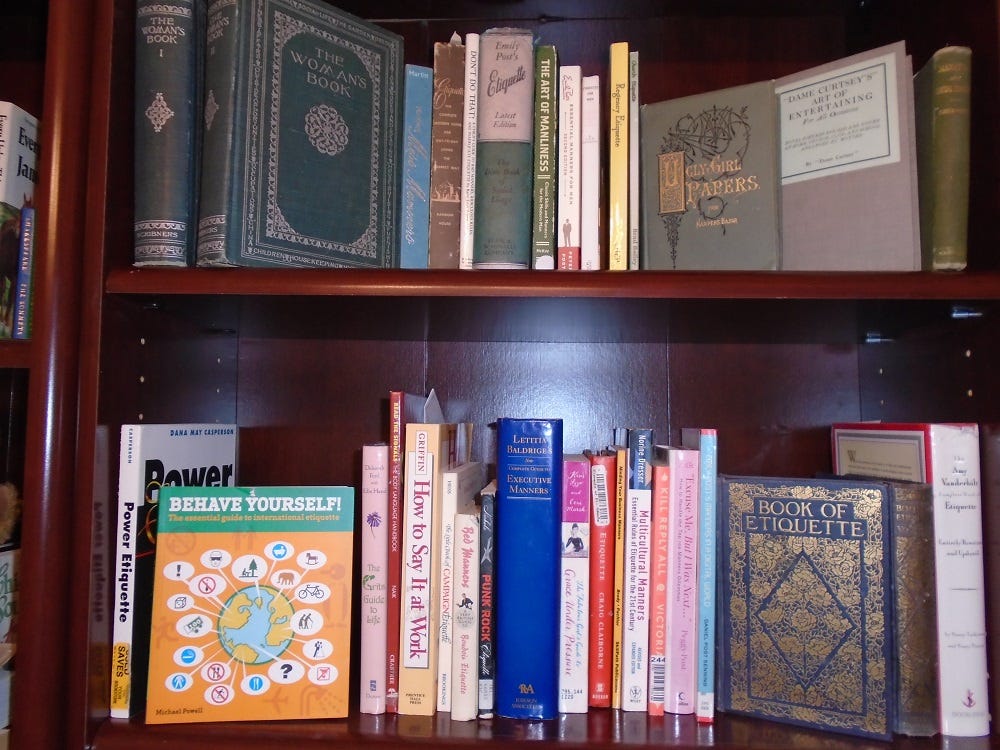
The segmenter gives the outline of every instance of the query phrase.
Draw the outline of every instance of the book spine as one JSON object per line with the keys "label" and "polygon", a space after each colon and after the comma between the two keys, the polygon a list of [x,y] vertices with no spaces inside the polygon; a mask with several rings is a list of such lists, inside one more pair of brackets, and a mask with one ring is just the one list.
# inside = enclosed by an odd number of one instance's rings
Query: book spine
{"label": "book spine", "polygon": [[477,719],[478,710],[479,587],[480,521],[478,513],[473,510],[456,514],[455,596],[453,602],[453,621],[454,625],[453,648],[451,719],[460,721]]}
{"label": "book spine", "polygon": [[479,63],[480,39],[479,33],[467,33],[465,40],[464,96],[462,145],[462,184],[460,230],[459,267],[465,271],[473,267],[475,217],[476,169],[478,118]]}
{"label": "book spine", "polygon": [[233,265],[235,233],[242,220],[238,212],[241,203],[233,198],[234,187],[240,184],[245,160],[240,145],[243,141],[243,124],[236,113],[246,86],[243,41],[247,7],[243,4],[224,0],[211,0],[208,5],[204,78],[204,130],[202,140],[203,151],[198,216],[196,262],[198,266]]}
{"label": "book spine", "polygon": [[614,620],[615,501],[615,455],[590,454],[592,487],[591,525],[590,587],[589,659],[588,676],[589,706],[605,708],[611,707],[613,630]]}
{"label": "book spine", "polygon": [[558,689],[560,498],[562,487],[562,421],[557,419],[522,419],[500,418],[497,423],[496,584],[496,713],[508,718],[552,719],[558,715]]}
{"label": "book spine", "polygon": [[34,246],[36,233],[35,220],[35,207],[25,205],[21,210],[21,223],[20,227],[18,268],[14,304],[13,339],[27,339],[31,337],[31,325],[33,309],[33,283],[32,278],[34,262]]}
{"label": "book spine", "polygon": [[986,649],[985,578],[982,515],[982,493],[978,427],[974,425],[935,425],[929,427],[930,458],[927,477],[933,487],[935,551],[935,573],[937,592],[940,727],[942,734],[948,736],[984,736],[989,734],[988,679]]}
{"label": "book spine", "polygon": [[437,659],[437,688],[436,707],[438,711],[451,712],[453,686],[452,679],[453,620],[455,547],[456,541],[455,524],[458,502],[458,476],[450,471],[442,474],[443,489],[441,511],[434,523],[439,528],[440,546],[440,564],[433,573],[437,578],[437,592],[438,624],[436,636],[438,644]]}
{"label": "book spine", "polygon": [[640,266],[640,232],[641,210],[640,161],[640,128],[639,77],[639,52],[632,49],[629,53],[629,179],[628,205],[629,211],[628,221],[629,235],[628,266],[630,270],[638,270]]}
{"label": "book spine", "polygon": [[583,76],[582,81],[580,182],[581,186],[580,207],[580,269],[585,270],[601,270],[600,223],[601,132],[600,116],[601,104],[599,75]]}
{"label": "book spine", "polygon": [[649,604],[651,524],[651,490],[630,488],[627,494],[625,536],[622,647],[623,660],[622,669],[621,709],[625,711],[647,711],[648,684]]}
{"label": "book spine", "polygon": [[403,402],[406,396],[403,391],[394,390],[389,392],[389,429],[387,515],[388,548],[387,569],[387,604],[386,713],[396,713],[398,704],[400,638],[402,555],[401,549],[403,508],[403,461],[405,442],[403,419]]}
{"label": "book spine", "polygon": [[434,93],[432,113],[430,221],[429,232],[429,268],[459,268],[462,183],[462,156],[465,67],[465,48],[456,33],[449,43],[435,42],[433,61],[433,83]]}
{"label": "book spine", "polygon": [[375,714],[385,713],[387,589],[386,577],[388,562],[388,445],[384,444],[365,444],[362,448],[362,467],[360,495],[362,524],[360,585],[362,606],[360,621],[360,692],[359,709],[362,713]]}
{"label": "book spine", "polygon": [[112,631],[112,665],[110,677],[110,717],[128,719],[131,714],[133,647],[132,639],[134,615],[136,556],[135,541],[139,536],[136,524],[139,516],[139,507],[144,504],[145,495],[136,490],[143,487],[140,438],[140,429],[135,425],[122,425],[121,433],[118,491],[118,508],[114,581],[116,606]]}
{"label": "book spine", "polygon": [[666,580],[667,631],[667,662],[665,676],[665,711],[676,714],[694,713],[697,684],[697,590],[698,490],[700,475],[697,450],[670,449],[670,509]]}
{"label": "book spine", "polygon": [[531,258],[531,236],[533,136],[534,50],[532,32],[518,29],[489,29],[480,36],[480,85],[479,92],[476,170],[476,198],[474,244],[474,266],[478,268],[529,268]]}
{"label": "book spine", "polygon": [[401,199],[400,268],[426,268],[428,264],[429,239],[428,235],[429,217],[431,114],[433,73],[430,67],[412,64],[405,64],[404,108]]}
{"label": "book spine", "polygon": [[608,218],[609,270],[628,270],[628,196],[629,176],[628,172],[629,154],[629,51],[627,42],[613,42],[610,46],[609,78],[608,165]]}
{"label": "book spine", "polygon": [[588,708],[589,613],[591,534],[590,536],[591,470],[589,458],[582,455],[566,455],[563,460],[561,575],[560,595],[559,694],[558,709],[560,713],[586,713]]}
{"label": "book spine", "polygon": [[479,621],[478,660],[478,717],[483,718],[492,718],[494,709],[495,668],[494,647],[495,638],[494,579],[495,563],[494,559],[495,539],[495,483],[491,483],[481,492],[480,509],[480,532]]}
{"label": "book spine", "polygon": [[536,46],[535,59],[533,215],[532,228],[532,269],[550,270],[555,268],[556,246],[556,180],[558,117],[558,57],[555,45],[541,45]]}
{"label": "book spine", "polygon": [[971,48],[950,46],[938,50],[915,78],[919,172],[919,179],[922,261],[924,270],[963,270],[967,264],[967,248],[969,191],[971,110]]}
{"label": "book spine", "polygon": [[667,553],[669,536],[670,488],[670,467],[668,462],[656,460],[652,461],[652,493],[651,497],[652,513],[650,573],[649,664],[647,710],[650,716],[663,716],[665,708],[665,674],[667,662],[667,597],[666,590],[667,568]]}
{"label": "book spine", "polygon": [[558,160],[557,251],[557,268],[561,270],[579,270],[581,217],[580,196],[581,119],[582,93],[582,74],[580,65],[564,65],[559,68]]}
{"label": "book spine", "polygon": [[611,707],[620,709],[623,664],[622,635],[624,611],[624,580],[626,512],[628,488],[628,448],[623,444],[618,444],[614,449],[616,456],[615,499],[615,543],[613,626],[612,668],[612,681]]}

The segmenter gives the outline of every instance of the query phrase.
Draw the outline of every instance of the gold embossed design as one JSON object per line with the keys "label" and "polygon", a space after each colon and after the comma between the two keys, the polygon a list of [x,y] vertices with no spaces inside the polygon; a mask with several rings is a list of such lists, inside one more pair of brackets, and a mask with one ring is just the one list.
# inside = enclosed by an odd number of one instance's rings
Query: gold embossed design
{"label": "gold embossed design", "polygon": [[658,154],[659,214],[664,214],[684,212],[686,208],[685,199],[685,176],[684,172],[685,158],[683,151],[674,151],[672,152]]}

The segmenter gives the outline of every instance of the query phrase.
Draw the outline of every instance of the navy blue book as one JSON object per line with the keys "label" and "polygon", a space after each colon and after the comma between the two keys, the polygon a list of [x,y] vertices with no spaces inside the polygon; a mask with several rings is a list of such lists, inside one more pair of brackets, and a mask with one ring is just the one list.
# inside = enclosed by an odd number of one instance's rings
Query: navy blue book
{"label": "navy blue book", "polygon": [[552,719],[558,716],[558,681],[560,533],[563,439],[562,419],[501,419],[497,421],[496,567],[495,605],[496,623],[495,713],[503,717],[527,719]]}
{"label": "navy blue book", "polygon": [[720,541],[719,613],[719,708],[724,711],[859,736],[889,739],[894,725],[895,666],[893,662],[892,492],[886,483],[875,481],[722,476],[719,483]]}

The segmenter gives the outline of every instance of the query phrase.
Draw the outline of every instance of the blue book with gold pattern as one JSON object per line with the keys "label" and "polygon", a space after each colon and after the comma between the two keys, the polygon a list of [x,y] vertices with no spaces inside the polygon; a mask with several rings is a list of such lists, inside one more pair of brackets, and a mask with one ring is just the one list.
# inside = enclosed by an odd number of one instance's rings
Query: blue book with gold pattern
{"label": "blue book with gold pattern", "polygon": [[495,713],[506,718],[549,719],[558,716],[558,667],[563,437],[562,420],[500,418],[497,422],[497,460],[495,592]]}
{"label": "blue book with gold pattern", "polygon": [[831,731],[884,739],[890,738],[894,719],[893,607],[891,537],[891,491],[885,483],[871,481],[721,476],[718,508],[720,512],[719,710]]}
{"label": "blue book with gold pattern", "polygon": [[199,266],[390,267],[398,265],[398,164],[400,152],[403,80],[402,37],[317,0],[212,1],[208,9],[201,204],[199,215],[197,261]]}

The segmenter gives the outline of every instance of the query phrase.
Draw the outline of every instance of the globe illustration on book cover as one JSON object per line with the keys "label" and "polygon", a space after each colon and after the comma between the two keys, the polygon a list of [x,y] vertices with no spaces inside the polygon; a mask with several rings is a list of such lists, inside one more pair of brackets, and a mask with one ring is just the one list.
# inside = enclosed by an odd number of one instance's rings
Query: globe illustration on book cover
{"label": "globe illustration on book cover", "polygon": [[258,665],[272,661],[287,649],[293,637],[292,621],[295,613],[289,600],[278,591],[268,586],[247,587],[236,592],[228,601],[220,617],[218,627],[219,639],[226,652],[235,659],[245,664]]}

